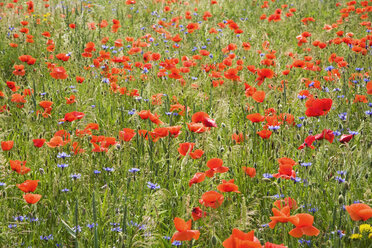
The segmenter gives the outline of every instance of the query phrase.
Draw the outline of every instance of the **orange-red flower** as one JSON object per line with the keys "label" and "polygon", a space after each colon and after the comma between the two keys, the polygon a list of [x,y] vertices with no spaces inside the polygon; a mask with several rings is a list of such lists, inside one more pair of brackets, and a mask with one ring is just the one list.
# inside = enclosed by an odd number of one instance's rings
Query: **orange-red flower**
{"label": "orange-red flower", "polygon": [[207,191],[209,192],[205,192],[202,196],[202,199],[198,200],[200,201],[198,202],[206,207],[217,208],[223,203],[224,197],[223,195],[217,192],[213,191]]}
{"label": "orange-red flower", "polygon": [[270,217],[271,221],[272,220],[269,224],[269,226],[272,230],[275,227],[278,222],[283,223],[291,222],[292,223],[295,225],[298,223],[299,219],[298,217],[294,216],[290,216],[290,207],[288,206],[285,207],[279,210],[275,208],[272,208],[272,209],[274,216]]}
{"label": "orange-red flower", "polygon": [[23,197],[27,203],[31,204],[35,204],[36,203],[40,200],[42,196],[38,194],[34,194],[31,193],[23,195]]}
{"label": "orange-red flower", "polygon": [[242,168],[246,175],[247,175],[252,178],[254,178],[256,174],[256,169],[252,167],[245,167],[243,166]]}
{"label": "orange-red flower", "polygon": [[30,192],[34,192],[36,189],[38,185],[39,180],[27,180],[21,184],[17,184],[16,186],[21,190],[26,193]]}
{"label": "orange-red flower", "polygon": [[278,209],[281,209],[287,206],[291,209],[297,209],[297,204],[295,200],[289,197],[286,197],[286,198],[279,200],[275,201],[274,204]]}
{"label": "orange-red flower", "polygon": [[207,167],[211,168],[205,172],[207,177],[214,177],[212,176],[216,173],[224,173],[228,171],[230,169],[227,167],[222,166],[223,164],[223,160],[218,158],[213,158],[207,161]]}
{"label": "orange-red flower", "polygon": [[257,132],[258,135],[263,139],[269,139],[272,133],[272,131],[265,129],[262,130]]}
{"label": "orange-red flower", "polygon": [[12,149],[14,145],[14,141],[2,141],[1,143],[1,147],[3,151],[8,151]]}
{"label": "orange-red flower", "polygon": [[207,214],[206,212],[202,211],[203,210],[199,207],[195,207],[194,209],[193,207],[192,213],[192,217],[194,221],[195,221],[201,218],[206,216]]}
{"label": "orange-red flower", "polygon": [[200,232],[197,230],[191,230],[191,220],[190,220],[186,222],[182,219],[177,217],[174,218],[174,223],[177,230],[178,231],[174,233],[172,237],[171,242],[175,241],[189,241],[193,239],[198,240],[200,235]]}
{"label": "orange-red flower", "polygon": [[17,172],[18,174],[22,175],[26,174],[31,171],[31,169],[25,166],[26,162],[27,161],[11,160],[10,161],[10,166],[12,170]]}
{"label": "orange-red flower", "polygon": [[295,217],[298,217],[298,222],[292,222],[296,227],[289,232],[290,235],[296,238],[299,238],[303,236],[303,235],[312,236],[318,236],[320,231],[316,228],[313,225],[314,218],[312,215],[304,213],[300,214],[295,215]]}
{"label": "orange-red flower", "polygon": [[262,247],[258,239],[254,236],[254,232],[253,230],[247,233],[245,233],[242,231],[236,228],[234,228],[230,237],[223,242],[223,247],[226,248],[262,248]]}
{"label": "orange-red flower", "polygon": [[261,122],[265,120],[265,117],[258,113],[256,113],[252,114],[247,115],[247,117],[246,118],[250,120],[250,121],[254,123]]}
{"label": "orange-red flower", "polygon": [[205,179],[206,175],[205,173],[197,172],[189,182],[189,186],[190,188],[193,184],[203,182]]}
{"label": "orange-red flower", "polygon": [[232,179],[228,181],[224,180],[222,180],[222,184],[218,185],[217,188],[220,192],[229,192],[242,193],[238,190],[238,186],[234,184],[234,179]]}
{"label": "orange-red flower", "polygon": [[65,79],[69,76],[66,73],[66,69],[65,71],[64,67],[55,67],[51,70],[53,71],[49,74],[54,78],[57,79]]}
{"label": "orange-red flower", "polygon": [[361,220],[365,221],[372,217],[372,208],[366,204],[360,203],[355,203],[345,207],[350,216],[352,220],[357,221]]}
{"label": "orange-red flower", "polygon": [[46,140],[44,139],[33,139],[33,142],[34,146],[39,148],[43,146]]}
{"label": "orange-red flower", "polygon": [[121,131],[119,131],[119,139],[124,141],[129,142],[135,135],[135,131],[133,129],[127,128],[125,128]]}

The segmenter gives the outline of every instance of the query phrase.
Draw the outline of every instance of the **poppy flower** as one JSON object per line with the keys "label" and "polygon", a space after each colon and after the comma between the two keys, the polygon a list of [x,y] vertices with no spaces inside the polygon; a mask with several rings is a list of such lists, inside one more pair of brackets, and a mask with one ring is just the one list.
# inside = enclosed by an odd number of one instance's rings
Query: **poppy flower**
{"label": "poppy flower", "polygon": [[263,139],[269,139],[272,133],[272,131],[265,129],[262,130],[257,132],[258,135]]}
{"label": "poppy flower", "polygon": [[66,73],[66,69],[65,71],[64,67],[55,67],[51,70],[53,71],[49,74],[54,78],[57,79],[65,79],[69,76]]}
{"label": "poppy flower", "polygon": [[332,106],[332,99],[328,98],[324,98],[326,99],[309,99],[306,103],[307,109],[305,113],[308,117],[315,117],[325,115],[328,113]]}
{"label": "poppy flower", "polygon": [[171,137],[176,138],[180,135],[178,134],[181,134],[181,131],[180,131],[182,127],[183,126],[171,126],[167,128],[169,129],[168,130],[171,136]]}
{"label": "poppy flower", "polygon": [[361,220],[365,221],[371,218],[372,216],[372,208],[366,204],[360,203],[356,203],[345,207],[350,216],[353,221],[357,221]]}
{"label": "poppy flower", "polygon": [[205,207],[218,208],[222,203],[224,199],[224,196],[221,194],[217,192],[213,191],[208,191],[203,194],[201,200],[200,198],[199,203],[205,206]]}
{"label": "poppy flower", "polygon": [[272,209],[274,216],[270,217],[271,221],[272,220],[269,224],[269,226],[272,230],[275,227],[278,222],[283,223],[291,222],[291,223],[295,225],[298,223],[299,219],[298,217],[294,216],[290,216],[290,207],[288,206],[285,207],[279,210],[275,208],[272,208]]}
{"label": "poppy flower", "polygon": [[35,204],[36,203],[41,199],[42,195],[38,194],[34,194],[31,193],[23,195],[23,197],[27,203],[31,204]]}
{"label": "poppy flower", "polygon": [[65,121],[72,122],[72,121],[82,119],[85,115],[85,114],[81,112],[73,111],[74,112],[66,113],[64,119],[59,120],[61,121]]}
{"label": "poppy flower", "polygon": [[256,174],[256,169],[252,167],[242,167],[242,168],[246,175],[250,176],[248,177],[254,178]]}
{"label": "poppy flower", "polygon": [[279,210],[287,206],[291,209],[297,209],[297,204],[295,200],[289,197],[286,197],[286,198],[279,200],[275,201],[274,204]]}
{"label": "poppy flower", "polygon": [[36,189],[38,185],[39,180],[27,180],[21,184],[17,184],[16,186],[21,190],[26,193],[30,192],[34,192]]}
{"label": "poppy flower", "polygon": [[208,130],[204,125],[203,123],[199,123],[191,122],[192,123],[187,123],[187,124],[189,131],[197,133],[203,133],[207,131]]}
{"label": "poppy flower", "polygon": [[197,123],[202,122],[205,127],[217,127],[217,125],[213,119],[209,118],[209,115],[207,113],[203,112],[198,112],[194,114],[193,114],[192,118],[192,122]]}
{"label": "poppy flower", "polygon": [[10,161],[10,166],[12,170],[17,172],[18,174],[22,175],[26,174],[31,171],[31,169],[25,166],[26,162],[27,161],[11,160]]}
{"label": "poppy flower", "polygon": [[265,120],[265,117],[263,116],[259,113],[256,113],[252,114],[247,115],[247,117],[246,118],[250,120],[250,121],[254,123],[261,122]]}
{"label": "poppy flower", "polygon": [[119,139],[125,141],[125,142],[129,142],[135,135],[135,131],[133,129],[127,128],[125,128],[121,131],[119,131]]}
{"label": "poppy flower", "polygon": [[207,214],[206,212],[202,211],[203,210],[199,207],[194,207],[192,210],[192,214],[191,214],[194,221],[195,221],[206,216]]}
{"label": "poppy flower", "polygon": [[237,133],[233,133],[232,136],[232,140],[236,142],[236,144],[239,144],[244,141],[244,137],[242,133],[236,134]]}
{"label": "poppy flower", "polygon": [[193,184],[197,183],[200,183],[204,181],[206,176],[206,174],[205,173],[197,172],[189,182],[189,186],[190,188]]}
{"label": "poppy flower", "polygon": [[14,69],[15,69],[13,72],[14,75],[19,76],[24,76],[26,72],[24,69],[24,65],[14,65]]}
{"label": "poppy flower", "polygon": [[348,143],[353,137],[353,135],[351,134],[345,134],[341,135],[341,136],[339,141],[344,144],[344,143]]}
{"label": "poppy flower", "polygon": [[235,248],[239,247],[250,248],[262,248],[261,244],[258,239],[254,236],[254,232],[253,230],[247,233],[245,233],[242,231],[236,228],[234,228],[230,237],[223,242],[223,247],[226,248]]}
{"label": "poppy flower", "polygon": [[191,230],[191,220],[190,220],[186,222],[182,219],[177,217],[174,218],[174,223],[177,230],[178,231],[174,233],[172,237],[171,242],[175,241],[189,241],[193,239],[198,240],[200,235],[200,232],[197,230]]}
{"label": "poppy flower", "polygon": [[296,214],[295,217],[298,217],[298,222],[294,223],[293,223],[296,227],[289,232],[290,235],[296,238],[299,238],[303,236],[303,235],[312,236],[318,236],[320,232],[318,229],[313,226],[314,217],[312,215],[304,213],[300,214]]}
{"label": "poppy flower", "polygon": [[315,140],[315,136],[311,135],[307,137],[304,142],[299,148],[298,146],[298,150],[304,149],[306,147],[310,147],[311,149],[315,149],[315,148],[312,144]]}
{"label": "poppy flower", "polygon": [[190,152],[190,157],[193,159],[197,159],[201,158],[204,153],[204,151],[200,149],[198,149],[192,152]]}
{"label": "poppy flower", "polygon": [[252,96],[253,100],[255,100],[257,102],[262,103],[264,100],[265,99],[265,95],[266,95],[264,91],[256,91]]}
{"label": "poppy flower", "polygon": [[223,167],[223,160],[218,158],[213,158],[207,161],[207,167],[210,168],[210,169],[205,172],[207,177],[214,177],[212,176],[216,173],[224,173],[228,171],[230,169],[227,167]]}
{"label": "poppy flower", "polygon": [[326,129],[325,129],[319,134],[315,135],[315,140],[320,140],[325,139],[329,141],[329,143],[333,143],[334,138],[335,136],[332,130]]}
{"label": "poppy flower", "polygon": [[240,193],[242,192],[238,191],[238,186],[234,184],[234,179],[232,179],[228,181],[224,180],[222,180],[222,184],[218,185],[217,188],[220,192],[231,192]]}
{"label": "poppy flower", "polygon": [[3,151],[8,151],[12,149],[14,145],[14,141],[2,141],[1,143],[1,147]]}
{"label": "poppy flower", "polygon": [[272,77],[273,79],[274,73],[271,69],[265,68],[262,69],[257,69],[257,72],[258,76],[255,81],[258,81],[258,85],[261,85],[264,81],[267,78],[271,79]]}
{"label": "poppy flower", "polygon": [[184,156],[188,155],[186,154],[192,151],[195,144],[196,143],[186,143],[188,142],[179,144],[178,153],[179,151],[180,155]]}
{"label": "poppy flower", "polygon": [[44,144],[46,140],[44,139],[33,139],[33,143],[35,147],[41,148]]}

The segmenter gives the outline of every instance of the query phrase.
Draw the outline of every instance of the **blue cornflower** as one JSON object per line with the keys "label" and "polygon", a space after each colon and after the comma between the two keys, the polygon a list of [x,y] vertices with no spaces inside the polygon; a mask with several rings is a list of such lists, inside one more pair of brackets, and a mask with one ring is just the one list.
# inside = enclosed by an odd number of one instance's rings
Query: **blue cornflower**
{"label": "blue cornflower", "polygon": [[78,224],[78,226],[75,226],[72,228],[75,233],[77,232],[81,232],[81,228]]}
{"label": "blue cornflower", "polygon": [[155,190],[160,188],[160,186],[159,185],[155,183],[155,184],[151,182],[147,182],[147,187],[150,189]]}
{"label": "blue cornflower", "polygon": [[307,246],[311,246],[311,240],[299,239],[298,242],[302,245],[307,244]]}
{"label": "blue cornflower", "polygon": [[312,165],[312,163],[310,162],[304,162],[299,164],[302,166],[307,167]]}
{"label": "blue cornflower", "polygon": [[6,184],[7,183],[0,182],[0,186],[4,186],[5,188]]}
{"label": "blue cornflower", "polygon": [[106,167],[103,168],[103,169],[108,172],[113,172],[114,170],[114,168]]}
{"label": "blue cornflower", "polygon": [[93,226],[98,226],[98,223],[94,223],[90,224],[87,224],[87,227],[91,229],[95,227]]}
{"label": "blue cornflower", "polygon": [[345,179],[343,179],[340,177],[336,176],[335,179],[336,180],[340,183],[344,183],[345,181]]}
{"label": "blue cornflower", "polygon": [[371,116],[372,116],[372,109],[370,110],[365,111],[365,114]]}
{"label": "blue cornflower", "polygon": [[183,243],[179,241],[175,241],[171,244],[174,246],[181,246],[182,244]]}
{"label": "blue cornflower", "polygon": [[338,114],[339,118],[344,121],[346,120],[347,116],[347,112],[342,113]]}
{"label": "blue cornflower", "polygon": [[57,158],[62,158],[63,159],[71,157],[72,156],[64,152],[59,153],[57,154]]}
{"label": "blue cornflower", "polygon": [[69,192],[69,189],[65,188],[66,189],[62,189],[61,191],[67,193],[65,192]]}
{"label": "blue cornflower", "polygon": [[101,172],[102,171],[96,170],[94,170],[94,174],[100,174]]}
{"label": "blue cornflower", "polygon": [[358,135],[360,133],[356,131],[349,131],[349,134],[354,135]]}
{"label": "blue cornflower", "polygon": [[77,174],[71,174],[70,177],[75,180],[78,179],[79,179],[81,178],[81,174],[79,173]]}
{"label": "blue cornflower", "polygon": [[263,176],[265,178],[273,178],[272,174],[268,173],[264,173]]}
{"label": "blue cornflower", "polygon": [[280,126],[269,126],[269,128],[268,126],[269,130],[274,130],[275,131],[280,129]]}
{"label": "blue cornflower", "polygon": [[65,168],[69,166],[68,164],[57,164],[57,167],[60,168],[64,169]]}
{"label": "blue cornflower", "polygon": [[346,172],[344,171],[337,171],[337,174],[342,175],[346,175]]}
{"label": "blue cornflower", "polygon": [[129,169],[130,174],[131,173],[135,173],[140,171],[140,169],[136,168],[133,168]]}

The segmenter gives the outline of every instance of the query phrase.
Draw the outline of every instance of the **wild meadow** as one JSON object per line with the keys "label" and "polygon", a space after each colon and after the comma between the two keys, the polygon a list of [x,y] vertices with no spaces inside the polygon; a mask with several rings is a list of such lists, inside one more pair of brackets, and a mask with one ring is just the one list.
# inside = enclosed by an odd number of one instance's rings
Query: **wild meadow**
{"label": "wild meadow", "polygon": [[336,247],[372,248],[372,123],[372,83],[371,79],[372,53],[372,1],[316,0],[291,1],[277,0],[90,0],[38,1],[0,0],[0,247],[223,247],[227,248]]}

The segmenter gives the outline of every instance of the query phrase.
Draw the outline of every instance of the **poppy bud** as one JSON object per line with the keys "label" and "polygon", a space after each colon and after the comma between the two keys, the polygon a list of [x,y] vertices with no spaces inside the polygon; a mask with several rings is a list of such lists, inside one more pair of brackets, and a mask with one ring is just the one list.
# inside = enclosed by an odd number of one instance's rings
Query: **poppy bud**
{"label": "poppy bud", "polygon": [[221,141],[221,136],[219,134],[217,137],[218,142],[219,141]]}
{"label": "poppy bud", "polygon": [[348,190],[350,188],[350,184],[347,182],[346,182],[343,184],[344,190]]}
{"label": "poppy bud", "polygon": [[300,134],[297,134],[297,139],[300,140],[301,140],[301,138]]}
{"label": "poppy bud", "polygon": [[220,147],[220,151],[222,154],[225,150],[223,147]]}
{"label": "poppy bud", "polygon": [[120,144],[116,144],[116,149],[118,149],[118,151],[121,147],[121,145]]}
{"label": "poppy bud", "polygon": [[291,108],[288,108],[288,112],[290,115],[291,111]]}
{"label": "poppy bud", "polygon": [[268,178],[262,178],[262,181],[266,182],[270,182],[272,181]]}
{"label": "poppy bud", "polygon": [[338,200],[340,204],[343,204],[344,203],[344,199],[343,195],[339,195]]}
{"label": "poppy bud", "polygon": [[213,235],[211,239],[211,242],[213,246],[216,246],[217,242],[217,240],[215,236]]}
{"label": "poppy bud", "polygon": [[43,175],[45,172],[43,168],[39,168],[40,175],[41,173]]}
{"label": "poppy bud", "polygon": [[221,123],[221,125],[223,128],[227,126],[223,123]]}

